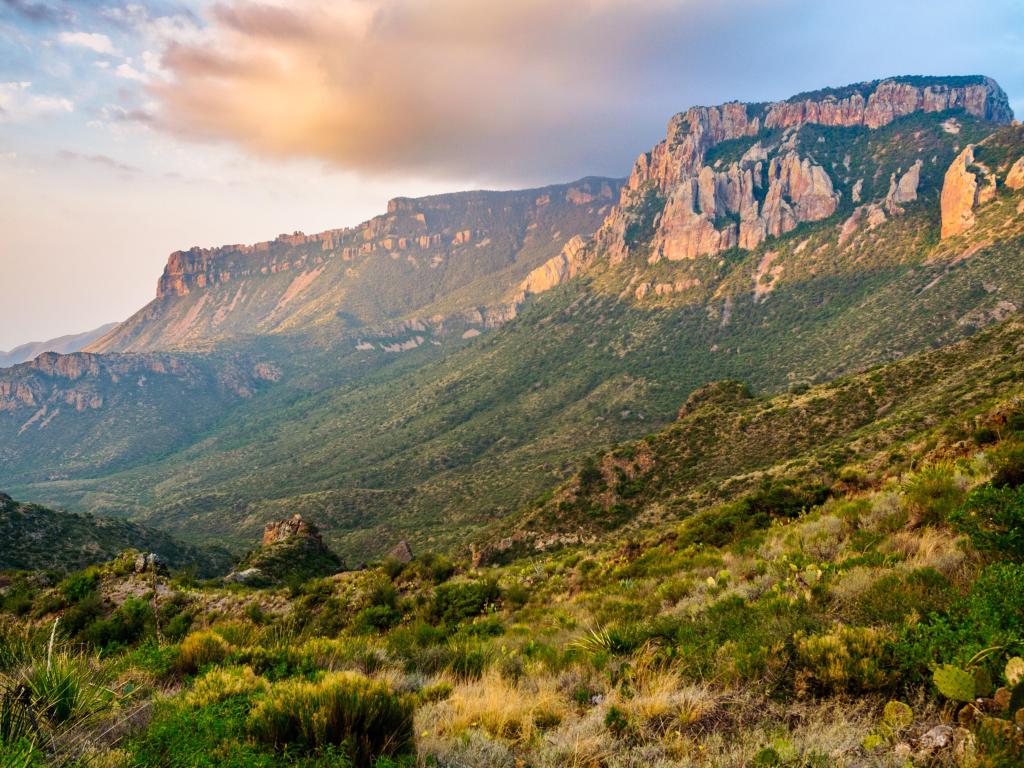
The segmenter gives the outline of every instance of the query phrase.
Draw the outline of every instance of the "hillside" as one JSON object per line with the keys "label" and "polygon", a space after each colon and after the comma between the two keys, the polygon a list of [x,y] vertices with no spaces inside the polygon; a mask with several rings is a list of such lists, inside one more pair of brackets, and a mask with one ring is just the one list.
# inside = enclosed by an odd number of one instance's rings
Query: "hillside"
{"label": "hillside", "polygon": [[577,236],[589,237],[602,222],[619,193],[620,180],[588,178],[573,183],[511,192],[466,192],[419,198],[400,198],[389,201],[387,213],[352,228],[332,230],[313,235],[297,233],[254,245],[229,245],[211,249],[194,248],[172,254],[158,283],[156,299],[89,348],[93,353],[211,348],[239,338],[272,335],[314,335],[320,345],[331,346],[344,339],[348,348],[416,347],[432,333],[470,336],[514,317],[524,290],[522,284],[533,270],[558,257],[564,246]]}
{"label": "hillside", "polygon": [[[324,346],[313,336],[272,334],[233,342],[209,353],[211,362],[228,353],[268,355],[282,372],[279,380],[171,450],[134,456],[115,472],[84,462],[74,474],[55,482],[43,442],[28,443],[16,433],[32,414],[26,409],[0,415],[13,470],[0,468],[0,479],[20,495],[71,508],[127,514],[188,536],[217,535],[240,549],[266,522],[298,511],[321,527],[326,539],[344,557],[358,560],[386,552],[399,539],[433,547],[466,548],[483,533],[568,478],[587,452],[667,426],[690,393],[711,381],[735,378],[761,394],[828,380],[970,337],[1024,306],[1024,195],[1014,170],[1024,150],[1021,127],[1010,125],[1004,93],[990,79],[897,79],[772,104],[694,108],[672,119],[665,142],[639,158],[630,181],[594,238],[556,262],[555,279],[539,281],[513,320],[476,338],[405,331],[425,342],[402,352],[361,345],[359,332]],[[83,429],[100,441],[111,440],[111,417],[97,411]],[[943,237],[943,217],[970,224]],[[213,295],[205,288],[183,298]]]}
{"label": "hillside", "polygon": [[[912,469],[911,457],[927,451],[939,441],[962,448],[995,412],[997,423],[1004,424],[1008,416],[998,408],[1019,409],[1024,370],[1024,320],[1019,314],[967,340],[813,387],[798,386],[788,393],[757,397],[739,382],[716,382],[692,393],[672,425],[638,440],[590,455],[581,470],[532,509],[512,518],[480,551],[481,560],[500,559],[565,543],[596,543],[615,529],[640,530],[668,520],[685,519],[700,511],[759,492],[791,494],[798,507],[814,503],[823,489],[853,490],[880,471],[895,472]],[[748,525],[755,514],[738,514],[739,525]]]}
{"label": "hillside", "polygon": [[157,554],[174,569],[191,568],[200,576],[207,577],[226,574],[231,561],[226,551],[213,547],[199,547],[185,543],[157,529],[113,518],[56,511],[37,505],[16,502],[0,492],[0,538],[4,543],[0,553],[0,570],[29,570],[70,572],[106,562],[128,549]]}
{"label": "hillside", "polygon": [[[1020,721],[1024,714],[1024,553],[1019,532],[1024,506],[1024,322],[1017,316],[966,341],[807,390],[757,399],[735,382],[709,385],[688,400],[676,424],[638,444],[619,446],[562,488],[597,538],[520,552],[508,562],[487,567],[430,553],[270,589],[137,575],[120,560],[70,576],[56,585],[25,575],[0,575],[0,701],[9,715],[0,755],[34,767],[43,764],[305,766],[341,763],[386,768],[426,764],[480,766],[775,766],[1013,768],[1024,758]],[[305,523],[295,516],[269,527],[269,549],[291,540]],[[605,513],[606,490],[628,505],[621,529]],[[703,468],[722,493],[691,494]],[[622,463],[627,482],[597,487],[615,474],[611,461]],[[642,463],[647,474],[628,478],[628,462]],[[48,695],[18,697],[19,683]]]}
{"label": "hillside", "polygon": [[0,351],[0,368],[8,367],[32,360],[44,352],[53,352],[63,354],[68,354],[80,351],[108,333],[115,327],[118,323],[109,323],[87,332],[59,337],[41,342],[32,342],[20,345],[6,352]]}

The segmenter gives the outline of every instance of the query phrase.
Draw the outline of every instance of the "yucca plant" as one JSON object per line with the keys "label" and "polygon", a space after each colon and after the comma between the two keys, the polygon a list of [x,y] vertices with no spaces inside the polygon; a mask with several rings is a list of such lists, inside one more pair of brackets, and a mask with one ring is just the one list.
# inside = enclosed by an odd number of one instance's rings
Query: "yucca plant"
{"label": "yucca plant", "polygon": [[56,725],[89,720],[108,706],[113,698],[112,692],[106,687],[102,674],[90,664],[88,660],[65,651],[58,651],[45,661],[36,661],[22,673],[23,684],[30,696],[32,710]]}

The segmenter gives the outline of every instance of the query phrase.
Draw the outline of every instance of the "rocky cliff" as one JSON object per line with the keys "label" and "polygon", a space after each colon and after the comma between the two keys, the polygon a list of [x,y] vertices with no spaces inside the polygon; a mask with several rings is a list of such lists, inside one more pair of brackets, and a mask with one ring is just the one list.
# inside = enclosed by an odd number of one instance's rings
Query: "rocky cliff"
{"label": "rocky cliff", "polygon": [[209,249],[197,248],[172,253],[158,282],[156,300],[88,349],[95,352],[174,349],[204,345],[253,334],[327,331],[376,348],[408,343],[409,337],[371,341],[364,339],[402,332],[403,323],[434,331],[478,329],[502,323],[516,312],[507,301],[530,271],[557,255],[574,236],[589,237],[604,220],[618,196],[621,181],[588,177],[575,183],[511,192],[480,191],[391,200],[386,213],[355,227],[307,235],[298,232],[254,245],[232,245]]}
{"label": "rocky cliff", "polygon": [[[770,104],[729,103],[713,107],[693,107],[671,118],[665,140],[638,158],[617,207],[597,236],[613,263],[642,252],[650,261],[694,259],[738,247],[747,251],[802,224],[833,216],[842,201],[831,170],[817,161],[818,147],[805,147],[799,131],[807,125],[875,130],[915,113],[956,113],[995,123],[1007,123],[1013,118],[1005,94],[991,78],[898,78],[821,91]],[[899,203],[915,199],[921,166],[915,165],[892,177],[887,206],[893,212]],[[728,143],[734,146],[708,162],[709,154]],[[859,187],[850,194],[859,203]]]}
{"label": "rocky cliff", "polygon": [[969,144],[957,155],[945,173],[941,195],[941,235],[943,239],[959,235],[976,226],[978,209],[994,201],[1003,189],[1013,193],[1024,188],[1024,157],[1016,154],[1020,141],[1024,139],[1024,130],[1017,126],[987,137],[977,144]]}

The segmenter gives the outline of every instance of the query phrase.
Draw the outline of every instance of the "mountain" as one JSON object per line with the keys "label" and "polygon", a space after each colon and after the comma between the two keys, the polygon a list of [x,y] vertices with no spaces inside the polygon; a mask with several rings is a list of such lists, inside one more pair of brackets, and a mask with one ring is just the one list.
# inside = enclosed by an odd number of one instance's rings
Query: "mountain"
{"label": "mountain", "polygon": [[232,245],[211,249],[194,248],[172,254],[160,279],[155,300],[88,348],[93,352],[173,350],[215,346],[234,339],[270,335],[314,334],[321,344],[332,344],[342,337],[363,348],[420,345],[428,333],[476,334],[513,317],[527,290],[543,278],[530,274],[558,256],[578,236],[590,237],[608,213],[622,186],[619,180],[590,178],[567,184],[510,192],[469,192],[390,200],[387,212],[354,228],[332,230],[309,236],[297,233],[250,246]]}
{"label": "mountain", "polygon": [[[893,472],[934,443],[968,441],[984,423],[1006,424],[1019,397],[1024,376],[1024,314],[1017,314],[970,339],[826,383],[769,396],[755,397],[746,386],[734,381],[714,382],[692,393],[671,425],[634,442],[618,444],[591,456],[584,467],[540,503],[511,518],[481,548],[478,561],[502,559],[563,544],[594,543],[616,528],[641,529],[667,521],[690,518],[695,513],[770,488],[790,490],[800,507],[819,502],[812,489],[856,490],[865,478],[883,470]],[[1024,425],[1017,417],[1015,430]]]}
{"label": "mountain", "polygon": [[[771,104],[698,106],[672,118],[664,141],[639,158],[621,196],[590,239],[568,240],[495,285],[491,295],[515,298],[516,317],[480,335],[413,330],[399,311],[352,311],[358,322],[346,321],[301,297],[285,303],[288,325],[278,325],[271,310],[257,313],[260,336],[208,331],[218,310],[229,316],[239,286],[226,282],[175,288],[123,327],[134,339],[167,339],[163,311],[211,318],[189,342],[205,350],[198,358],[214,368],[223,359],[261,355],[281,372],[277,378],[173,446],[123,455],[116,467],[87,460],[57,481],[46,438],[20,427],[36,412],[26,405],[0,413],[0,433],[9,459],[0,467],[0,481],[23,496],[76,509],[125,514],[194,538],[216,536],[238,548],[257,535],[264,523],[300,512],[345,559],[359,560],[383,553],[402,538],[421,549],[465,547],[570,478],[586,456],[618,441],[640,437],[671,424],[687,396],[713,380],[734,379],[766,394],[834,379],[970,337],[1024,307],[1024,194],[1017,183],[1024,133],[1011,119],[1004,92],[990,79],[911,77],[830,89]],[[99,445],[131,443],[138,431],[99,408],[83,418],[81,434]],[[295,278],[268,271],[252,280],[273,282],[282,297]],[[419,305],[447,317],[434,286]],[[136,392],[124,378],[116,384],[128,404]],[[499,307],[481,293],[473,294],[473,305]],[[167,415],[156,410],[150,426],[158,430]]]}
{"label": "mountain", "polygon": [[230,566],[230,558],[225,550],[191,545],[150,527],[108,517],[57,511],[33,504],[19,503],[0,492],[0,536],[5,544],[0,551],[0,570],[43,570],[72,571],[108,561],[126,549],[136,549],[146,553],[155,552],[172,568],[194,567],[198,575],[209,576],[224,574]]}
{"label": "mountain", "polygon": [[8,367],[31,360],[45,352],[54,352],[62,354],[68,354],[80,351],[113,330],[119,324],[115,323],[108,323],[90,331],[83,333],[59,337],[43,342],[32,342],[18,346],[7,352],[0,352],[0,368]]}

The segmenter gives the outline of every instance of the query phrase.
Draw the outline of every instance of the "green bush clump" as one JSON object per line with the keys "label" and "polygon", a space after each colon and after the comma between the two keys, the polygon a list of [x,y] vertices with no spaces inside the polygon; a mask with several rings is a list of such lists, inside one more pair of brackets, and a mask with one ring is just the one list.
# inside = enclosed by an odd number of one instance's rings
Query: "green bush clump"
{"label": "green bush clump", "polygon": [[960,509],[951,516],[951,522],[959,530],[969,535],[975,547],[982,551],[1005,556],[1018,561],[1024,560],[1024,486],[1019,486],[987,484],[972,491]]}
{"label": "green bush clump", "polygon": [[481,614],[487,606],[498,600],[500,593],[496,580],[489,579],[484,581],[441,585],[436,588],[430,608],[430,615],[433,620],[452,625]]}
{"label": "green bush clump", "polygon": [[804,510],[822,503],[829,497],[828,487],[815,485],[800,487],[778,484],[773,484],[752,493],[737,501],[694,515],[683,523],[679,532],[678,545],[683,546],[694,544],[722,547],[740,540],[756,530],[766,528],[777,518],[789,519],[797,517]]}
{"label": "green bush clump", "polygon": [[70,575],[61,582],[58,587],[61,592],[69,603],[77,603],[95,593],[99,579],[98,572],[94,569],[89,569],[78,573]]}
{"label": "green bush clump", "polygon": [[851,618],[866,625],[885,624],[898,624],[913,613],[924,615],[946,609],[956,596],[948,579],[934,568],[929,567],[914,570],[908,573],[898,572],[881,577],[858,597],[850,612]]}
{"label": "green bush clump", "polygon": [[384,683],[371,680],[355,673],[333,673],[316,682],[286,681],[275,685],[252,709],[248,718],[248,731],[259,741],[279,748],[288,747],[313,751],[329,745],[340,745],[357,767],[370,766],[378,756],[402,755],[413,749],[413,703],[411,699],[395,693]]}
{"label": "green bush clump", "polygon": [[795,651],[798,690],[836,693],[845,691],[856,692],[885,689],[895,682],[897,676],[892,636],[886,631],[870,627],[838,626],[833,631],[810,635],[800,633],[795,638]]}
{"label": "green bush clump", "polygon": [[97,648],[108,649],[115,647],[130,645],[138,642],[147,636],[155,634],[155,621],[152,607],[144,600],[134,597],[130,597],[116,609],[109,619],[96,621],[83,629],[81,633],[82,638]]}
{"label": "green bush clump", "polygon": [[230,650],[229,644],[219,635],[211,631],[204,630],[189,634],[182,642],[178,654],[178,668],[185,673],[194,673],[211,664],[218,664],[224,661]]}
{"label": "green bush clump", "polygon": [[998,452],[995,457],[995,471],[991,482],[993,486],[998,488],[1007,487],[1015,487],[1024,484],[1024,445],[1013,445],[1008,448]]}
{"label": "green bush clump", "polygon": [[[997,647],[1010,654],[1024,653],[1024,566],[1013,563],[999,563],[987,567],[978,577],[967,595],[955,601],[946,611],[930,615],[922,621],[905,627],[896,644],[896,651],[904,674],[908,680],[922,682],[931,676],[929,670],[944,663],[963,666],[980,652]],[[978,664],[995,677],[999,671],[995,659],[987,659]]]}
{"label": "green bush clump", "polygon": [[907,507],[914,516],[915,522],[932,524],[945,521],[959,508],[964,496],[964,491],[958,483],[952,466],[944,463],[926,466],[904,483],[904,496]]}

